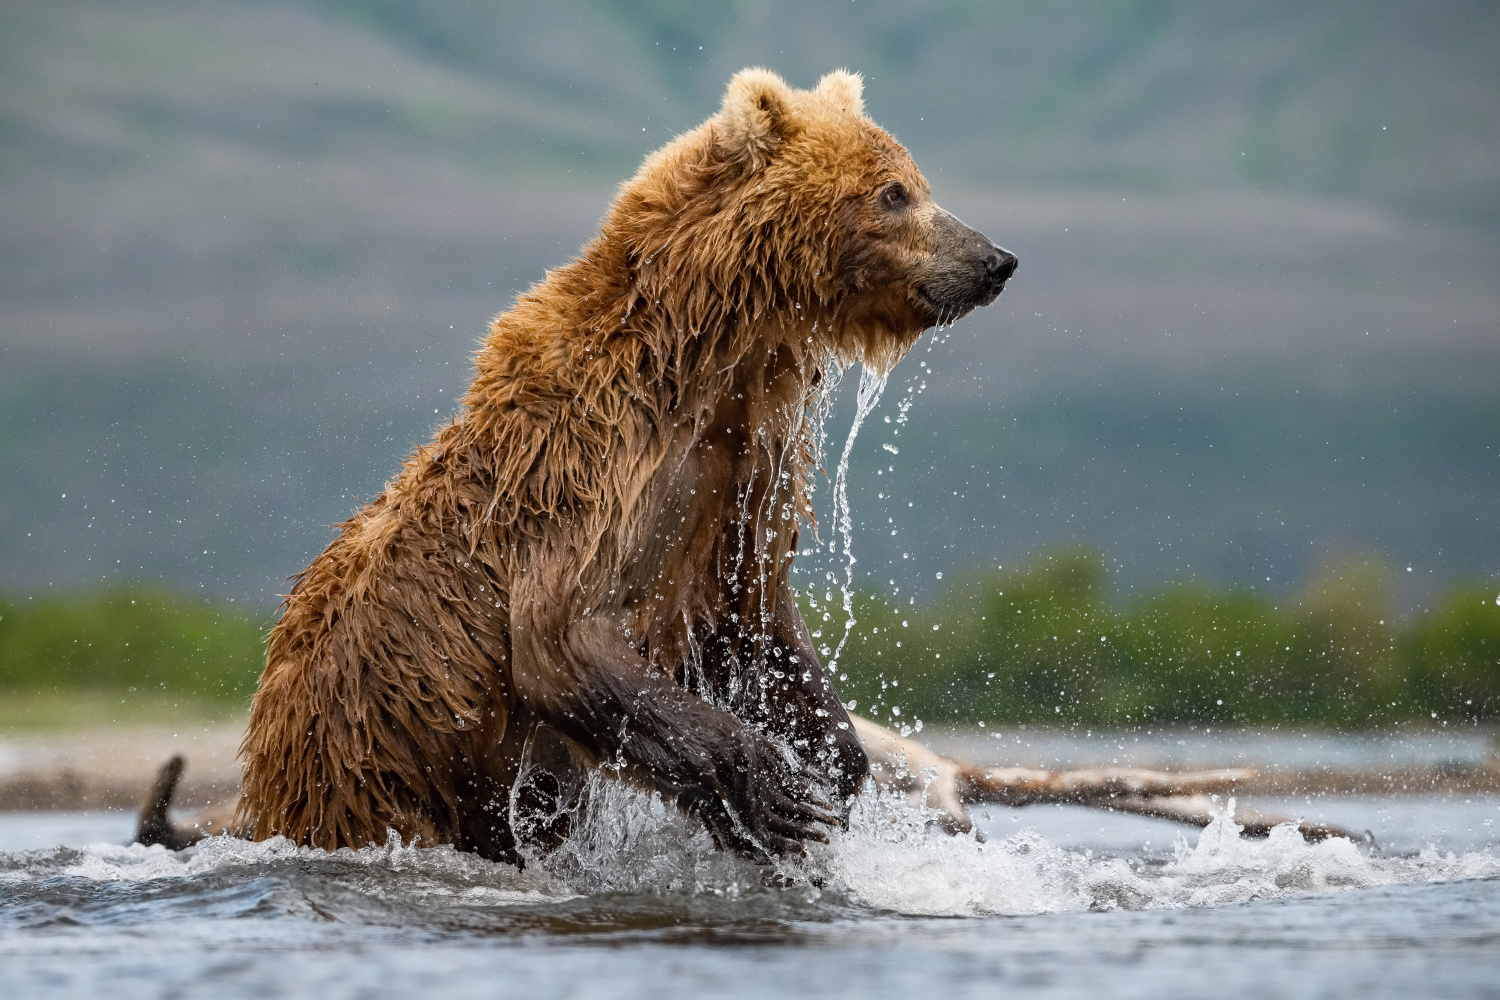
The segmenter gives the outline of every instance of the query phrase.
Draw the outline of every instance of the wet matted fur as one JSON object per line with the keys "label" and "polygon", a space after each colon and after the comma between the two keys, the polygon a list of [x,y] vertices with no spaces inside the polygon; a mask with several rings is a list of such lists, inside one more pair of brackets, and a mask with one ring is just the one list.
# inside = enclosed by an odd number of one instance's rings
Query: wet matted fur
{"label": "wet matted fur", "polygon": [[907,151],[863,114],[860,78],[840,70],[803,92],[763,69],[736,74],[716,115],[651,156],[619,192],[596,238],[494,320],[460,409],[297,578],[274,630],[241,753],[245,775],[235,826],[257,840],[275,835],[326,848],[384,842],[387,832],[515,860],[509,805],[523,751],[540,725],[560,735],[585,764],[610,766],[702,817],[720,844],[760,857],[817,838],[868,773],[865,754],[813,648],[787,582],[800,526],[811,523],[808,478],[820,459],[811,416],[833,373],[856,362],[888,370],[925,329],[994,299],[1016,260],[937,207]]}

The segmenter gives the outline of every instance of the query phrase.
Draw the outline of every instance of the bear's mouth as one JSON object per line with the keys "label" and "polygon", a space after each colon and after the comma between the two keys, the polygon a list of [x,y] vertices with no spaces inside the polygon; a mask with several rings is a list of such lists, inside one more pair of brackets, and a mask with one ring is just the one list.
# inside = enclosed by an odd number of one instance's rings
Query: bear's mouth
{"label": "bear's mouth", "polygon": [[914,286],[916,300],[928,315],[926,318],[934,325],[949,325],[959,320],[975,309],[990,304],[1000,293],[1001,287],[977,299],[967,297],[957,300],[945,296],[940,298],[931,292],[925,283]]}
{"label": "bear's mouth", "polygon": [[942,313],[942,308],[929,291],[927,285],[923,283],[914,286],[915,297],[928,313],[935,317]]}

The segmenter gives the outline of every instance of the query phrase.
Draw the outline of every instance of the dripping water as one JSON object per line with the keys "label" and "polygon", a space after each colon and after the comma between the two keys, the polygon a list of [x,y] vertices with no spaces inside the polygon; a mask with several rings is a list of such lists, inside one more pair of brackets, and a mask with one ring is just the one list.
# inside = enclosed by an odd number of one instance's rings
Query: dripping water
{"label": "dripping water", "polygon": [[[852,553],[852,519],[847,493],[847,477],[849,461],[856,438],[864,421],[877,405],[890,374],[862,364],[856,399],[856,411],[836,470],[833,493],[833,516],[838,533],[843,542],[844,572],[840,587],[845,618],[843,632],[828,664],[829,671],[836,669],[838,659],[855,623],[853,612],[853,568],[856,560]],[[830,554],[837,552],[837,542],[830,538]]]}

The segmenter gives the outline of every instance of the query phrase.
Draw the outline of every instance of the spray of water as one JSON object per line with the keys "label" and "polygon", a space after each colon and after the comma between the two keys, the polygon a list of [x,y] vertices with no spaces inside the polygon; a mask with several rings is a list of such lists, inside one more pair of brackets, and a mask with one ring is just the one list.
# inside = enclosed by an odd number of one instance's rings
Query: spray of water
{"label": "spray of water", "polygon": [[[888,372],[877,370],[867,365],[862,365],[856,398],[856,411],[837,466],[833,491],[834,519],[836,528],[843,543],[844,573],[840,586],[845,617],[843,632],[828,664],[830,671],[836,669],[838,658],[856,622],[853,613],[853,570],[856,560],[852,552],[852,518],[847,492],[848,465],[857,436],[863,423],[878,403],[888,380]],[[830,553],[836,552],[837,543],[830,539]]]}
{"label": "spray of water", "polygon": [[[1492,845],[1459,854],[1427,848],[1413,854],[1384,858],[1342,838],[1307,844],[1291,824],[1276,828],[1265,841],[1244,840],[1232,819],[1232,804],[1197,836],[1181,836],[1170,854],[1104,853],[1061,847],[1032,831],[982,843],[973,836],[949,836],[933,823],[933,814],[908,799],[868,789],[855,801],[848,830],[835,832],[831,845],[810,845],[807,859],[784,859],[772,870],[715,849],[700,823],[651,794],[600,773],[592,778],[569,840],[552,853],[533,856],[523,871],[445,847],[402,846],[393,833],[385,846],[330,852],[301,847],[279,838],[257,844],[216,836],[185,852],[97,844],[86,848],[0,854],[0,886],[62,877],[86,883],[161,883],[165,879],[200,879],[210,872],[227,879],[279,874],[308,865],[350,878],[362,891],[405,905],[525,906],[603,893],[627,893],[639,898],[675,894],[727,896],[770,888],[785,891],[769,913],[796,920],[797,892],[816,887],[877,911],[950,916],[1213,906],[1335,893],[1352,889],[1500,877],[1500,858]],[[359,919],[357,893],[326,897],[323,905],[344,907],[339,916]]]}

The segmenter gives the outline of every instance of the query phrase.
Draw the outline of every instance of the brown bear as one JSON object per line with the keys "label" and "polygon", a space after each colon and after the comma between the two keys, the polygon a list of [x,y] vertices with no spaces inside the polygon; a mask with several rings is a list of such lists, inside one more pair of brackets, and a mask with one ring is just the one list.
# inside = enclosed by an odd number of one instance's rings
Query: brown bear
{"label": "brown bear", "polygon": [[[532,754],[612,769],[701,818],[719,845],[761,859],[821,839],[869,772],[865,753],[814,649],[787,580],[801,525],[811,524],[808,479],[819,459],[811,414],[835,372],[855,363],[889,370],[925,330],[993,301],[1016,267],[1016,258],[938,207],[907,151],[863,114],[860,77],[836,71],[805,92],[761,68],[735,75],[716,115],[654,154],[620,190],[596,238],[493,321],[461,408],[297,578],[274,630],[241,753],[244,780],[234,828],[255,840],[280,835],[325,849],[384,841],[387,831],[514,861],[520,845],[512,821],[521,762]],[[530,793],[559,795],[558,782]]]}

